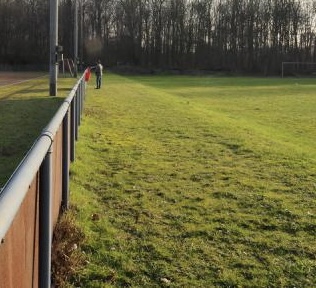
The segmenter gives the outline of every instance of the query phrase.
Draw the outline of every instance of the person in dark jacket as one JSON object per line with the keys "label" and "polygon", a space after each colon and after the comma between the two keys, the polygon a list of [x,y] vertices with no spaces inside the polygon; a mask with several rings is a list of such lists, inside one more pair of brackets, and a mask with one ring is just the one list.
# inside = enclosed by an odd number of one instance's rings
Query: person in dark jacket
{"label": "person in dark jacket", "polygon": [[100,89],[101,87],[102,81],[103,69],[103,65],[102,65],[100,60],[97,61],[99,62],[97,62],[95,67],[92,67],[95,69],[96,79],[96,89]]}

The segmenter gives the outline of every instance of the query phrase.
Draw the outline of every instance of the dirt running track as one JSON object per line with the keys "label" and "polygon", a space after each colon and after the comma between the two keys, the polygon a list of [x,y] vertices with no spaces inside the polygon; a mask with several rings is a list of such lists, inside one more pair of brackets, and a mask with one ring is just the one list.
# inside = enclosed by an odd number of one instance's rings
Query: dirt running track
{"label": "dirt running track", "polygon": [[41,72],[0,72],[0,86],[4,86],[13,85],[28,81],[37,78],[44,77],[48,74],[47,73]]}

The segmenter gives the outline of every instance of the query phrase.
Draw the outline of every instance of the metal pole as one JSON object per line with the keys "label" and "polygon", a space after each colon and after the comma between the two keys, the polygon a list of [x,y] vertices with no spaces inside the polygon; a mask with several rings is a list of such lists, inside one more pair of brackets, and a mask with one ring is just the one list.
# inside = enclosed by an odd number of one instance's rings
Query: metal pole
{"label": "metal pole", "polygon": [[81,123],[81,119],[82,103],[82,95],[81,84],[80,82],[78,89],[78,95],[76,96],[80,97],[78,99],[78,105],[79,103],[78,110],[78,124],[80,127]]}
{"label": "metal pole", "polygon": [[75,104],[75,139],[77,142],[78,138],[78,134],[79,118],[79,111],[78,94],[78,88],[77,90],[74,98]]}
{"label": "metal pole", "polygon": [[74,14],[75,12],[74,19],[74,77],[77,78],[78,72],[78,0],[75,0],[74,5],[75,5],[75,9]]}
{"label": "metal pole", "polygon": [[58,66],[57,56],[58,36],[58,0],[50,0],[50,96],[56,96],[57,94],[57,86]]}
{"label": "metal pole", "polygon": [[62,163],[63,161],[62,176],[62,208],[63,210],[67,210],[69,206],[69,110],[68,110],[63,120],[63,150]]}
{"label": "metal pole", "polygon": [[83,0],[80,0],[80,44],[79,46],[80,50],[80,54],[81,66],[83,70],[83,44],[84,34],[83,27],[84,17],[83,4]]}
{"label": "metal pole", "polygon": [[52,238],[52,148],[50,147],[47,153],[43,163],[41,167],[40,174],[40,193],[39,214],[39,256],[39,287],[44,288],[51,288],[51,260]]}
{"label": "metal pole", "polygon": [[70,158],[71,162],[74,162],[75,158],[75,127],[76,123],[75,118],[75,97],[74,97],[71,102],[71,109],[70,132]]}
{"label": "metal pole", "polygon": [[84,95],[85,97],[84,89],[85,81],[81,81],[80,89],[81,93],[81,115],[82,115],[84,107]]}

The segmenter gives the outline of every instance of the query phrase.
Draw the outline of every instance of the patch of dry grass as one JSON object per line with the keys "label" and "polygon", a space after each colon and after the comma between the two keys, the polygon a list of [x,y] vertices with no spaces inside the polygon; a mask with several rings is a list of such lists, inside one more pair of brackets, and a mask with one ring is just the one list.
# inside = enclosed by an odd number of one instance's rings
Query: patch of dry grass
{"label": "patch of dry grass", "polygon": [[84,234],[77,224],[74,217],[75,213],[74,212],[76,208],[72,207],[69,212],[64,213],[59,220],[55,228],[54,232],[52,248],[52,270],[53,280],[55,287],[65,287],[67,282],[71,279],[74,274],[85,264],[85,258],[80,248],[85,238]]}

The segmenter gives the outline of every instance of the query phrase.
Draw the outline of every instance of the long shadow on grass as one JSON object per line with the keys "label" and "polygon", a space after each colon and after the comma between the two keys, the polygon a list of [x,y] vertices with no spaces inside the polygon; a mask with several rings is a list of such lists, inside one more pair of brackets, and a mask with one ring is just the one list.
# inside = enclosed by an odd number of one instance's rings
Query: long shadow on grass
{"label": "long shadow on grass", "polygon": [[0,101],[7,100],[16,95],[29,94],[40,93],[46,90],[48,90],[43,88],[44,89],[30,89],[32,90],[26,89],[22,89],[3,95],[0,96]]}
{"label": "long shadow on grass", "polygon": [[[34,88],[32,89],[24,89],[17,92],[20,94],[26,95],[30,94],[28,95],[33,95],[37,93],[41,93],[43,94],[47,93],[47,88]],[[71,87],[67,88],[59,88],[58,90],[59,94],[61,92],[69,91],[67,92],[71,91]],[[15,92],[16,93],[11,93],[14,94],[9,96],[12,96],[17,93]],[[5,96],[6,99],[9,97]]]}
{"label": "long shadow on grass", "polygon": [[43,94],[47,93],[47,88],[35,88],[31,89],[24,89],[19,91],[19,93],[25,95],[30,94],[30,95],[34,94],[33,95],[37,93],[43,93]]}
{"label": "long shadow on grass", "polygon": [[0,100],[0,183],[0,187],[2,187],[24,156],[39,135],[42,130],[49,122],[64,99],[56,97],[40,97],[42,98],[30,99],[24,99]]}
{"label": "long shadow on grass", "polygon": [[[43,83],[39,83],[31,84],[33,83],[28,83],[28,85],[24,86],[23,87],[23,88],[18,89],[19,86],[11,85],[7,85],[11,87],[10,88],[7,94],[3,91],[1,91],[0,97],[0,101],[2,100],[6,100],[14,97],[24,95],[28,95],[28,94],[34,98],[34,95],[44,95],[42,96],[47,95],[48,97],[48,92],[46,82],[44,87],[43,88]],[[69,90],[71,89],[66,88]]]}
{"label": "long shadow on grass", "polygon": [[[149,75],[145,76],[131,76],[125,77],[134,81],[150,87],[166,89],[167,88],[171,89],[180,88],[182,89],[186,87],[195,88],[193,87],[206,88],[214,88],[231,87],[229,88],[238,87],[244,87],[249,89],[249,87],[259,87],[263,86],[267,87],[272,86],[284,86],[293,85],[293,78],[288,78],[284,79],[269,77],[258,77],[228,76],[223,76],[215,74],[203,74],[189,75],[191,74],[169,75],[158,75],[153,76]],[[310,78],[303,79],[299,79],[295,78],[295,83],[302,85],[309,85],[312,83]]]}

